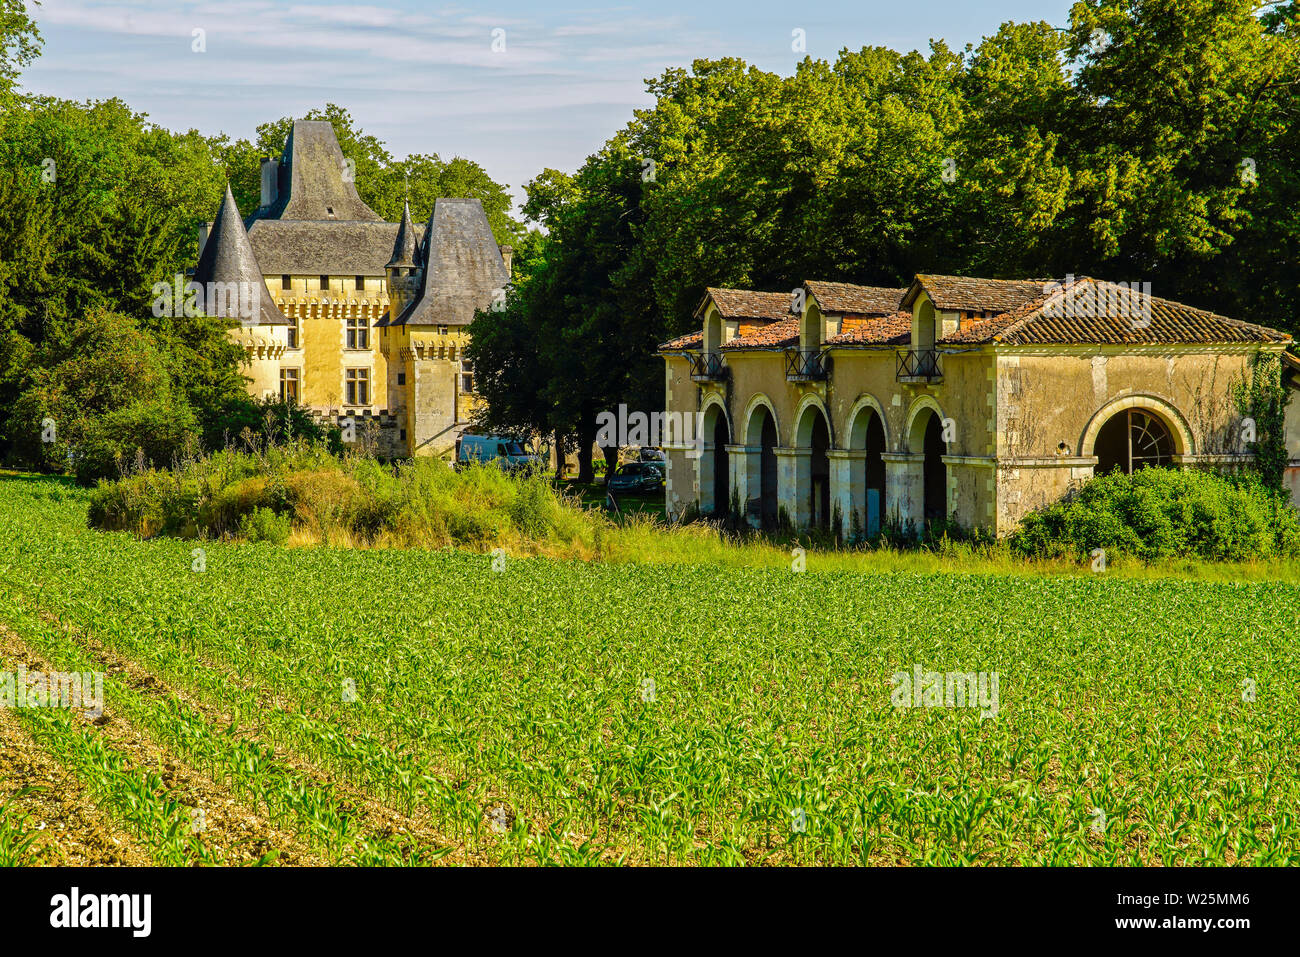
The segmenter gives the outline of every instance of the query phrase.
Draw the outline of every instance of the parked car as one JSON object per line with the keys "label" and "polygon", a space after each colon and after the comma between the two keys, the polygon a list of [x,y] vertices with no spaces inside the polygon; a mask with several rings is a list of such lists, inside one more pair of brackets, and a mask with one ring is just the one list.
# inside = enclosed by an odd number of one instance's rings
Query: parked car
{"label": "parked car", "polygon": [[663,489],[665,481],[663,470],[654,463],[633,462],[619,467],[609,481],[609,491],[620,493],[652,493]]}
{"label": "parked car", "polygon": [[651,463],[666,463],[666,457],[664,452],[659,447],[642,447],[639,451],[639,461]]}
{"label": "parked car", "polygon": [[459,465],[475,462],[486,464],[492,463],[507,471],[514,471],[532,467],[538,463],[539,457],[527,453],[519,442],[507,437],[497,436],[463,435],[457,443],[457,461]]}

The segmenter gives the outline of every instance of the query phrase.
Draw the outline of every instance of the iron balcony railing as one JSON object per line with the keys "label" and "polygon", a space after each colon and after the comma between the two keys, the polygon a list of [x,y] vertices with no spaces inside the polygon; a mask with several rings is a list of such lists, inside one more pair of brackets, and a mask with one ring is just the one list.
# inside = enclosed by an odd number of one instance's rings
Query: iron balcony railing
{"label": "iron balcony railing", "polygon": [[897,379],[938,379],[942,378],[938,351],[933,349],[926,350],[907,350],[898,352]]}
{"label": "iron balcony railing", "polygon": [[691,378],[696,381],[704,381],[719,380],[725,378],[726,368],[721,354],[710,352],[691,355]]}
{"label": "iron balcony railing", "polygon": [[828,378],[830,367],[830,358],[829,354],[816,350],[791,350],[786,352],[786,371],[787,379],[793,381],[819,380]]}

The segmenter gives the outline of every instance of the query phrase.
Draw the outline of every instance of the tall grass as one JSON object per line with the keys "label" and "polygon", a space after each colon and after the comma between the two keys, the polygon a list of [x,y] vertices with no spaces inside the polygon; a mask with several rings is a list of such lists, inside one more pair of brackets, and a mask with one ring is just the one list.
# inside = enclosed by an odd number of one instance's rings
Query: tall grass
{"label": "tall grass", "polygon": [[[508,475],[491,466],[472,465],[460,471],[435,458],[388,465],[360,456],[336,457],[319,446],[301,443],[219,453],[180,463],[172,471],[140,470],[91,491],[87,518],[93,528],[128,531],[140,537],[168,536],[359,548],[502,548],[510,553],[625,564],[718,565],[736,568],[791,568],[797,556],[809,571],[886,571],[908,574],[1088,575],[1096,572],[1088,554],[1093,547],[1107,548],[1106,573],[1138,578],[1178,576],[1202,579],[1300,581],[1300,569],[1294,561],[1297,520],[1289,503],[1264,502],[1258,489],[1206,475],[1186,473],[1095,478],[1074,498],[1028,518],[1023,532],[1009,541],[953,535],[942,529],[919,543],[884,537],[870,544],[844,546],[828,535],[760,534],[703,521],[670,525],[649,514],[630,514],[616,519],[558,490],[541,474]],[[1160,549],[1144,548],[1131,516],[1153,516],[1184,531],[1156,536]],[[1232,548],[1206,548],[1211,533],[1237,544]],[[1122,527],[1125,533],[1096,539],[1094,531]],[[1243,543],[1276,542],[1276,547],[1247,549]],[[1215,518],[1194,535],[1203,515]],[[1280,519],[1265,524],[1276,503]]]}

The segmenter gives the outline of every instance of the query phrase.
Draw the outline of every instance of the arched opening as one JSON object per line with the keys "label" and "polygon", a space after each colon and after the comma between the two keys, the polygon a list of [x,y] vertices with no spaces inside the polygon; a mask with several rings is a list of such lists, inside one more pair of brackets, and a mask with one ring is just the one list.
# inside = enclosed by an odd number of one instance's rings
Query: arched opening
{"label": "arched opening", "polygon": [[1094,453],[1098,459],[1095,475],[1118,470],[1128,474],[1142,467],[1170,465],[1175,451],[1175,444],[1172,434],[1163,420],[1148,410],[1130,407],[1115,414],[1098,431],[1094,446]]}
{"label": "arched opening", "polygon": [[927,298],[921,305],[919,309],[915,349],[919,351],[934,350],[936,335],[936,312],[932,303]]}
{"label": "arched opening", "polygon": [[939,416],[931,412],[925,427],[924,446],[924,518],[927,523],[946,518],[947,505],[946,468],[941,458],[946,454],[946,448],[943,438],[943,426]]}
{"label": "arched opening", "polygon": [[798,461],[797,494],[804,500],[798,505],[808,526],[814,528],[830,528],[830,469],[828,451],[830,444],[829,426],[825,416],[820,409],[814,406],[808,406],[801,415],[796,432],[796,447],[809,453]]}
{"label": "arched opening", "polygon": [[829,446],[829,431],[824,417],[818,412],[811,432],[810,483],[811,509],[810,513],[811,525],[817,528],[828,528],[830,524],[830,476],[829,459],[827,453]]}
{"label": "arched opening", "polygon": [[852,486],[851,499],[862,532],[871,537],[879,533],[886,506],[886,469],[883,455],[886,450],[886,438],[883,421],[876,408],[869,406],[860,411],[852,420],[850,439],[850,449],[864,451],[863,458],[854,461],[851,477]]}
{"label": "arched opening", "polygon": [[775,529],[778,519],[778,469],[775,451],[777,444],[777,426],[774,418],[765,406],[757,406],[749,419],[745,441],[747,446],[759,449],[758,455],[749,455],[749,470],[746,478],[748,491],[747,514],[757,517],[759,526],[764,529]]}
{"label": "arched opening", "polygon": [[713,493],[714,513],[720,516],[729,510],[730,502],[730,478],[729,455],[727,447],[731,442],[729,429],[725,416],[719,414],[716,418],[712,437],[714,462]]}
{"label": "arched opening", "polygon": [[729,429],[725,413],[719,404],[711,402],[704,411],[702,438],[705,444],[699,465],[699,478],[700,508],[703,513],[720,515],[726,511],[729,501],[729,467],[726,446],[730,442]]}
{"label": "arched opening", "polygon": [[919,514],[914,511],[910,517],[926,523],[947,517],[946,467],[942,460],[947,451],[943,435],[943,417],[934,406],[920,407],[912,421],[908,436],[909,452],[921,456],[921,472],[919,476],[913,475],[920,480],[920,487],[913,486],[914,494],[919,493]]}
{"label": "arched opening", "polygon": [[869,415],[865,439],[866,456],[863,469],[865,514],[865,531],[870,535],[878,534],[886,506],[886,472],[885,463],[882,456],[886,449],[883,425],[878,415],[873,410]]}

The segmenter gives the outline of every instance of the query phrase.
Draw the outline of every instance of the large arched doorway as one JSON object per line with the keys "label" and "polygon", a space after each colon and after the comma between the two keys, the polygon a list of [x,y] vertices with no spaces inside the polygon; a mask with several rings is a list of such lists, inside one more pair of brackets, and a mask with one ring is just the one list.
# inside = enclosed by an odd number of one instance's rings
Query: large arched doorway
{"label": "large arched doorway", "polygon": [[1096,475],[1117,470],[1129,474],[1145,466],[1166,466],[1172,463],[1176,446],[1170,430],[1160,418],[1150,411],[1139,408],[1127,408],[1115,414],[1098,431],[1093,450],[1098,460],[1095,470]]}
{"label": "large arched doorway", "polygon": [[777,526],[779,512],[778,499],[778,465],[775,451],[777,444],[777,427],[775,419],[765,405],[755,408],[749,419],[745,440],[747,447],[759,449],[758,455],[748,455],[749,463],[746,479],[748,501],[745,508],[749,515],[756,517],[760,528],[773,529]]}

